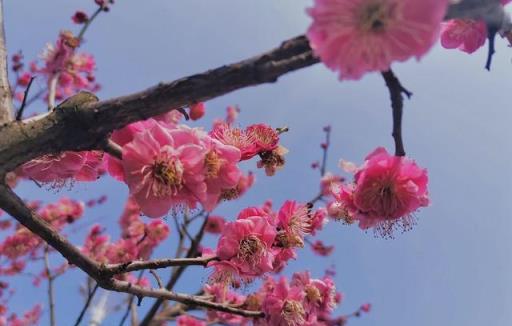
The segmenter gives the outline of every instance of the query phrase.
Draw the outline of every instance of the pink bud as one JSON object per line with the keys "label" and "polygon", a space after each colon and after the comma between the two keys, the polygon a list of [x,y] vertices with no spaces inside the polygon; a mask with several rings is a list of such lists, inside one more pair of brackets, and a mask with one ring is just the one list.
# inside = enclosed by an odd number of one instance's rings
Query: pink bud
{"label": "pink bud", "polygon": [[72,17],[72,21],[77,24],[82,24],[86,23],[89,19],[87,14],[85,12],[81,11],[76,11],[74,15]]}
{"label": "pink bud", "polygon": [[203,102],[197,102],[199,103],[192,104],[190,107],[189,115],[192,121],[193,120],[197,120],[203,117],[205,113],[205,106]]}

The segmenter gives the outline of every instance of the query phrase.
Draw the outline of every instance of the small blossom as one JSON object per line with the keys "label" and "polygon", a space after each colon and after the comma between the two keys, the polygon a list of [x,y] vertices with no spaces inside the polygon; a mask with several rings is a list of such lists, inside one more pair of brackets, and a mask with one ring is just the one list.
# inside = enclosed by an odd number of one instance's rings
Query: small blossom
{"label": "small blossom", "polygon": [[446,22],[443,22],[441,26],[441,45],[445,48],[450,49],[454,49],[456,48],[462,51],[470,54],[474,52],[482,46],[483,46],[487,38],[487,28],[485,22],[469,19],[453,19]]}
{"label": "small blossom", "polygon": [[192,105],[190,107],[189,115],[191,120],[198,120],[204,116],[205,112],[205,106],[203,102],[199,102]]}
{"label": "small blossom", "polygon": [[72,21],[77,24],[83,24],[87,22],[88,20],[89,19],[87,14],[83,11],[76,11],[74,15],[72,17]]}

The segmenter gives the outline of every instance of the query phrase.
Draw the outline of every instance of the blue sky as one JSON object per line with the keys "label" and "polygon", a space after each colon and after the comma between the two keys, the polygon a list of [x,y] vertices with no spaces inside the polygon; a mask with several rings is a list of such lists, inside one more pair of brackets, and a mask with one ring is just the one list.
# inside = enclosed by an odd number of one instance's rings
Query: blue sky
{"label": "blue sky", "polygon": [[[402,82],[415,96],[405,104],[404,137],[407,153],[429,170],[432,206],[417,213],[418,223],[414,229],[391,240],[379,239],[354,227],[330,222],[320,236],[326,242],[337,246],[330,258],[315,257],[306,249],[287,271],[309,268],[318,277],[333,263],[337,268],[336,284],[346,294],[340,312],[349,313],[365,302],[373,303],[372,313],[350,324],[357,326],[383,325],[404,326],[457,325],[472,326],[482,325],[505,326],[512,324],[512,253],[511,192],[512,178],[510,85],[512,50],[500,39],[491,73],[484,70],[485,50],[470,56],[461,52],[444,50],[437,46],[419,63],[413,60],[393,67]],[[104,86],[99,98],[107,98],[143,89],[161,81],[167,81],[245,58],[273,48],[283,40],[305,32],[310,20],[303,12],[310,0],[207,1],[203,0],[147,1],[119,0],[110,13],[100,16],[87,33],[84,50],[95,54],[98,67],[97,80]],[[235,206],[221,206],[219,212],[231,217],[243,206],[260,204],[269,197],[278,205],[286,199],[308,200],[317,193],[319,176],[309,168],[310,163],[320,157],[321,128],[328,123],[333,129],[328,168],[334,172],[340,157],[360,163],[365,155],[379,145],[392,150],[391,117],[387,90],[379,74],[371,74],[356,82],[339,82],[335,74],[318,65],[285,76],[276,84],[245,89],[208,102],[205,127],[212,118],[223,116],[226,105],[239,104],[242,110],[240,123],[266,122],[274,126],[288,125],[291,131],[283,137],[283,144],[290,149],[286,168],[270,179],[258,172],[257,186]],[[93,0],[25,0],[5,3],[8,44],[10,52],[22,49],[27,59],[35,57],[47,41],[54,41],[61,28],[75,28],[69,18],[78,7],[91,12],[94,8]],[[107,178],[96,184],[77,185],[69,192],[48,192],[26,183],[16,189],[23,197],[51,200],[64,194],[85,200],[106,193],[110,199],[107,205],[88,211],[81,223],[100,220],[113,234],[127,192],[125,186]],[[65,326],[75,319],[81,306],[77,288],[84,279],[83,274],[75,272],[57,280],[58,323]],[[17,282],[19,290],[11,302],[15,310],[22,311],[45,298],[44,286],[33,293],[29,277]],[[197,268],[183,279],[178,289],[192,292],[198,279],[205,279],[207,274]],[[174,243],[173,234],[169,243],[156,254],[165,257]],[[78,244],[82,244],[84,231],[70,236]],[[113,316],[104,325],[117,325],[120,316]],[[110,296],[110,307],[118,303],[120,296]],[[151,299],[145,299],[140,314],[151,305]],[[41,325],[48,323],[46,314]]]}

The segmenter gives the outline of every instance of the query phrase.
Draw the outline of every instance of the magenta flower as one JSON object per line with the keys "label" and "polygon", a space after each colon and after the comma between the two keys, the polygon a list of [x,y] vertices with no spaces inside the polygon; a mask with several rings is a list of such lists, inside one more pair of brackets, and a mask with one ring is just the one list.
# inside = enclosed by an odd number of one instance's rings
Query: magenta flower
{"label": "magenta flower", "polygon": [[311,218],[309,214],[308,208],[304,205],[299,204],[291,200],[285,202],[279,210],[277,218],[278,222],[277,225],[278,229],[277,242],[279,247],[286,248],[303,247],[304,243],[304,235],[311,233]]}
{"label": "magenta flower", "polygon": [[303,302],[305,294],[300,287],[290,287],[284,276],[276,283],[272,292],[267,294],[263,303],[263,309],[268,325],[291,326],[299,326],[306,325],[307,316]]}
{"label": "magenta flower", "polygon": [[441,45],[445,48],[450,49],[454,49],[456,48],[462,51],[470,54],[474,52],[484,44],[487,38],[487,28],[484,21],[478,21],[470,19],[453,19],[446,22],[443,22],[441,26]]}
{"label": "magenta flower", "polygon": [[447,6],[447,0],[314,0],[314,7],[307,10],[313,21],[307,33],[311,45],[316,55],[332,70],[339,71],[340,79],[359,79],[367,72],[388,70],[393,61],[404,61],[412,57],[421,58],[431,47],[437,38],[440,24],[445,14]]}
{"label": "magenta flower", "polygon": [[173,207],[183,204],[193,208],[197,202],[206,199],[206,186],[203,170],[206,151],[200,144],[199,136],[191,129],[167,129],[159,124],[154,124],[152,127],[134,135],[133,140],[123,147],[123,159],[124,175],[131,194],[140,206],[142,212],[151,217],[160,217],[164,215]]}
{"label": "magenta flower", "polygon": [[271,225],[265,217],[259,216],[253,216],[238,220],[226,224],[218,243],[217,252],[218,257],[222,260],[229,260],[239,269],[242,274],[250,276],[258,276],[267,272],[272,271],[274,255],[271,250],[276,234],[275,228]]}
{"label": "magenta flower", "polygon": [[202,204],[206,211],[212,211],[217,205],[223,192],[233,189],[237,186],[242,175],[242,173],[238,166],[241,156],[239,149],[233,146],[226,145],[217,140],[211,138],[205,135],[202,140],[206,151],[204,158],[204,165],[205,169],[204,174],[207,187],[206,197]]}
{"label": "magenta flower", "polygon": [[340,189],[335,195],[351,217],[359,221],[360,228],[367,228],[377,226],[383,227],[384,234],[389,232],[396,221],[400,220],[407,224],[409,216],[419,208],[428,206],[429,202],[427,185],[428,181],[427,171],[417,166],[415,162],[408,158],[389,155],[384,148],[379,147],[366,157],[365,163],[356,173],[354,177],[354,184]]}

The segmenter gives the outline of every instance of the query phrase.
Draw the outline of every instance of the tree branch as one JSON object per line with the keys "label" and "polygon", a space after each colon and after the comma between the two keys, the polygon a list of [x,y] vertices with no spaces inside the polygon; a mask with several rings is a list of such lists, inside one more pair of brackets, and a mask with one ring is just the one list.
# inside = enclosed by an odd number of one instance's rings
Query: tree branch
{"label": "tree branch", "polygon": [[4,23],[3,6],[3,0],[0,0],[0,124],[8,122],[13,119],[13,112],[14,110],[11,91],[8,76],[7,52],[6,43]]}
{"label": "tree branch", "polygon": [[281,75],[318,63],[305,36],[300,36],[284,42],[278,48],[253,58],[167,83],[161,83],[142,92],[95,103],[84,103],[71,109],[61,110],[57,109],[43,116],[19,122],[12,122],[0,128],[0,173],[5,173],[12,170],[21,164],[39,156],[70,150],[81,151],[79,150],[102,149],[109,134],[114,130],[133,122],[149,118],[189,104],[214,98],[242,88],[276,81]]}
{"label": "tree branch", "polygon": [[400,82],[391,69],[382,73],[382,75],[389,90],[391,102],[392,110],[393,124],[392,135],[394,139],[395,145],[395,156],[405,156],[405,151],[402,136],[402,127],[403,105],[403,94],[405,94],[409,99],[413,94],[403,87]]}
{"label": "tree branch", "polygon": [[111,265],[107,265],[105,268],[105,272],[109,275],[113,275],[130,272],[149,269],[160,269],[169,267],[180,266],[192,266],[192,265],[205,267],[210,261],[219,259],[216,257],[211,257],[207,258],[200,257],[196,258],[188,258],[166,259],[159,259],[148,261],[136,261],[128,263]]}
{"label": "tree branch", "polygon": [[[264,313],[256,311],[248,311],[231,307],[227,305],[208,301],[200,297],[178,293],[164,289],[143,288],[125,281],[120,281],[113,278],[107,267],[100,265],[85,255],[35,214],[24,203],[7,185],[0,183],[0,207],[35,234],[39,236],[50,245],[62,254],[70,263],[75,265],[81,269],[94,279],[98,285],[105,289],[120,292],[129,293],[136,296],[140,299],[144,297],[150,297],[157,298],[161,300],[169,300],[201,307],[235,314],[247,317],[262,317]],[[158,267],[160,263],[155,263],[147,262],[153,267]],[[136,262],[135,266],[141,267],[141,263]]]}

